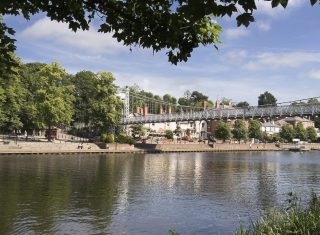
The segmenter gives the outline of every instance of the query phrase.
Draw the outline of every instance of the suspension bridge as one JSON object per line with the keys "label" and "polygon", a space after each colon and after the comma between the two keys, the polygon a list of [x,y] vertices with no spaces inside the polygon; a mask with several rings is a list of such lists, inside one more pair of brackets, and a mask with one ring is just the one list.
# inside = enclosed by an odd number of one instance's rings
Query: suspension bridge
{"label": "suspension bridge", "polygon": [[270,118],[296,116],[312,116],[320,114],[320,103],[302,103],[302,101],[307,101],[311,99],[317,99],[320,97],[315,97],[279,103],[275,106],[260,106],[236,107],[226,107],[222,106],[208,109],[205,104],[201,107],[197,107],[190,105],[179,105],[164,101],[164,100],[152,98],[133,92],[128,89],[121,89],[118,91],[123,102],[123,116],[120,123],[123,125],[172,122],[211,120],[243,119],[258,118]]}

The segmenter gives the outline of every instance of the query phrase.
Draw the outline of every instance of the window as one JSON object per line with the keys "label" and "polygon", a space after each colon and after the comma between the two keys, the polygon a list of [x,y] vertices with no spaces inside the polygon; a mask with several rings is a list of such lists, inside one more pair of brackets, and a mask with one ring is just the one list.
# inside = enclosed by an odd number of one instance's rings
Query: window
{"label": "window", "polygon": [[193,123],[190,123],[190,127],[194,126],[193,125]]}
{"label": "window", "polygon": [[152,126],[155,126],[155,123],[152,123]]}
{"label": "window", "polygon": [[205,123],[202,123],[202,128],[206,127],[205,126]]}

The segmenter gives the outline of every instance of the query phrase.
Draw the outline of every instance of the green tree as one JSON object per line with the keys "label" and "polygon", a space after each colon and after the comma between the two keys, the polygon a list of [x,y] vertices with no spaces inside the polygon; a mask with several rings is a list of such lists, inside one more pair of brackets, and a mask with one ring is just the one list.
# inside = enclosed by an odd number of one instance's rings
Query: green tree
{"label": "green tree", "polygon": [[170,103],[175,104],[177,103],[177,99],[174,97],[168,94],[165,94],[163,97],[163,101]]}
{"label": "green tree", "polygon": [[287,124],[286,124],[284,125],[283,125],[280,131],[280,133],[279,133],[281,138],[287,142],[292,142],[292,139],[296,136],[295,131],[291,125]]}
{"label": "green tree", "polygon": [[11,132],[14,130],[19,129],[24,125],[21,121],[20,114],[26,94],[25,90],[21,83],[21,79],[19,73],[21,64],[18,58],[11,54],[12,61],[13,59],[17,65],[11,69],[13,70],[5,70],[2,68],[0,68],[1,73],[0,74],[0,128],[5,132]]}
{"label": "green tree", "polygon": [[41,70],[45,68],[46,64],[42,63],[29,63],[22,65],[21,72],[20,71],[21,77],[21,83],[25,90],[26,94],[24,102],[20,113],[20,117],[23,124],[23,129],[27,131],[27,137],[31,130],[37,130],[45,127],[44,123],[41,122],[39,118],[38,102],[42,102],[37,99],[38,90],[41,89],[39,81],[39,76],[37,75]]}
{"label": "green tree", "polygon": [[173,139],[173,131],[169,130],[165,130],[165,137],[168,139]]}
{"label": "green tree", "polygon": [[231,138],[231,130],[229,126],[228,127],[227,123],[220,121],[218,124],[214,133],[215,138],[220,139],[218,140],[223,140],[224,143],[226,140]]}
{"label": "green tree", "polygon": [[[124,0],[103,1],[99,0],[81,1],[58,1],[34,0],[26,0],[24,1],[2,1],[0,7],[0,15],[22,15],[25,19],[29,19],[31,15],[42,12],[52,20],[61,22],[66,22],[71,30],[76,31],[80,29],[87,30],[91,27],[93,19],[96,23],[94,25],[99,24],[98,31],[105,33],[111,33],[114,38],[125,45],[138,45],[144,48],[150,48],[155,52],[162,50],[166,50],[170,62],[175,64],[181,61],[187,61],[194,49],[202,45],[207,45],[220,43],[219,35],[221,28],[214,17],[232,16],[236,19],[238,27],[242,25],[247,26],[254,21],[254,14],[257,9],[256,4],[257,0],[247,1],[230,0],[226,1],[214,1],[200,0],[196,1],[178,0],[141,1],[137,0],[128,1]],[[5,55],[15,50],[14,41],[11,36],[16,32],[1,21],[0,27],[1,49],[0,54],[5,54],[4,58],[10,58]],[[288,0],[271,0],[272,7],[276,7],[280,5],[285,8],[288,4]],[[311,0],[312,6],[319,0]]]}
{"label": "green tree", "polygon": [[248,132],[249,138],[260,139],[261,139],[262,136],[261,125],[259,121],[260,120],[251,120],[249,121],[249,125]]}
{"label": "green tree", "polygon": [[296,129],[295,127],[295,137],[300,139],[301,140],[305,141],[306,139],[307,141],[307,134],[306,130],[303,125],[302,122],[300,122],[297,125]]}
{"label": "green tree", "polygon": [[240,102],[235,106],[238,107],[248,107],[249,105],[250,104],[246,101],[242,101],[244,102]]}
{"label": "green tree", "polygon": [[269,92],[267,91],[265,92],[258,97],[258,105],[261,106],[265,105],[276,106],[277,99]]}
{"label": "green tree", "polygon": [[177,124],[175,131],[174,129],[174,133],[177,137],[181,137],[182,131],[180,126],[178,125]]}
{"label": "green tree", "polygon": [[91,131],[91,135],[100,135],[103,133],[112,133],[120,120],[121,114],[121,101],[116,95],[117,89],[113,82],[115,79],[111,72],[105,72],[93,73],[89,71],[83,71],[76,74],[72,81],[75,86],[75,95],[76,99],[75,104],[75,120],[78,122],[83,122]]}
{"label": "green tree", "polygon": [[186,130],[186,135],[189,136],[191,135],[191,130],[189,129]]}
{"label": "green tree", "polygon": [[315,142],[317,139],[317,133],[315,128],[310,126],[311,127],[307,127],[306,129],[307,135],[307,139],[311,141],[311,142]]}
{"label": "green tree", "polygon": [[320,117],[315,117],[314,121],[315,125],[316,128],[320,128]]}
{"label": "green tree", "polygon": [[319,100],[315,98],[312,98],[308,100],[308,104],[320,104]]}
{"label": "green tree", "polygon": [[35,103],[37,112],[36,118],[36,122],[40,123],[40,125],[46,126],[50,130],[54,126],[69,125],[72,120],[73,112],[73,107],[74,95],[73,97],[74,86],[67,82],[69,76],[61,66],[57,63],[52,63],[51,65],[46,65],[41,69],[33,74],[37,81],[37,89],[34,94]]}
{"label": "green tree", "polygon": [[248,136],[247,137],[248,133],[248,132],[244,125],[244,122],[241,120],[239,119],[235,121],[234,129],[232,131],[233,137],[240,142],[242,140],[246,140]]}
{"label": "green tree", "polygon": [[141,124],[136,124],[131,126],[132,135],[134,138],[139,137],[141,137],[145,135],[145,129],[143,125]]}

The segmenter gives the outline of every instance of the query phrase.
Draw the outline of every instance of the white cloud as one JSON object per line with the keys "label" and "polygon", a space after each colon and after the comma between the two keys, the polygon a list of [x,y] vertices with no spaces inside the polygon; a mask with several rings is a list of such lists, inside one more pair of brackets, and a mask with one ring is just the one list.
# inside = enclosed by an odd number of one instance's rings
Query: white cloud
{"label": "white cloud", "polygon": [[256,55],[254,60],[249,61],[244,67],[247,69],[251,70],[268,69],[277,69],[285,67],[294,68],[296,68],[303,65],[307,63],[319,63],[320,61],[320,53],[316,52],[282,52],[280,53],[264,53]]}
{"label": "white cloud", "polygon": [[265,32],[270,30],[271,29],[271,25],[270,22],[260,21],[258,23],[257,21],[257,26],[259,30],[264,31],[265,31]]}
{"label": "white cloud", "polygon": [[248,54],[246,50],[234,50],[226,53],[224,60],[225,60],[229,63],[234,64],[239,64],[244,62],[244,60],[246,60],[248,56]]}
{"label": "white cloud", "polygon": [[96,29],[92,27],[87,31],[78,31],[75,33],[69,29],[67,23],[60,23],[52,21],[48,18],[42,18],[29,27],[24,30],[21,35],[24,40],[32,41],[36,43],[48,43],[65,48],[66,47],[70,49],[76,49],[78,52],[81,51],[91,55],[102,54],[114,54],[124,50],[128,50],[126,47],[118,43],[116,39],[112,38],[111,34],[98,33]]}
{"label": "white cloud", "polygon": [[225,31],[225,34],[228,39],[235,39],[249,35],[250,31],[246,28],[242,27],[237,27],[239,28],[230,28]]}
{"label": "white cloud", "polygon": [[320,81],[320,70],[313,70],[308,73],[307,74],[308,77],[315,79],[319,79]]}

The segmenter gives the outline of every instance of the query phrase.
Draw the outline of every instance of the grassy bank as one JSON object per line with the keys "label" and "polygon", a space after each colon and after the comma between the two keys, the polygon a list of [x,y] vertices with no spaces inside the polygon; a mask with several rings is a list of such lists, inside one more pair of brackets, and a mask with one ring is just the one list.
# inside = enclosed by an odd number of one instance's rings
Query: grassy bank
{"label": "grassy bank", "polygon": [[254,235],[252,234],[260,235],[264,234],[273,235],[291,235],[295,234],[307,235],[320,234],[320,198],[313,193],[312,193],[310,201],[306,207],[301,206],[298,202],[296,195],[293,193],[289,193],[289,206],[286,211],[282,211],[272,210],[267,213],[258,221],[252,224],[251,228],[246,228],[241,227],[235,234],[240,235]]}

